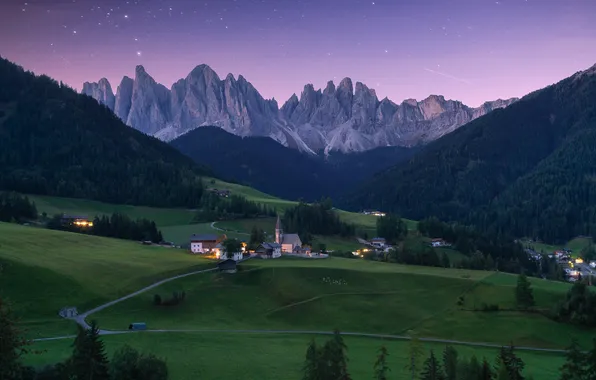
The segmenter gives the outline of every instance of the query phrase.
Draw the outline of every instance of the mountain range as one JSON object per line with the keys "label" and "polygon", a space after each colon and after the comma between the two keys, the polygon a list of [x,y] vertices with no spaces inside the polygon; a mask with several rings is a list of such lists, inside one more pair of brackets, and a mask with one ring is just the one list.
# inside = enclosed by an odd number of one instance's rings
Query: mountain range
{"label": "mountain range", "polygon": [[287,147],[310,153],[351,152],[361,152],[378,147],[395,146],[411,147],[428,143],[495,109],[506,107],[515,102],[516,98],[486,102],[478,108],[471,108],[458,101],[447,100],[442,96],[432,95],[420,102],[410,98],[398,105],[387,98],[379,100],[374,90],[359,82],[353,83],[350,78],[343,79],[337,86],[331,81],[322,89],[316,90],[312,84],[306,84],[299,98],[295,93],[281,108],[276,101],[263,98],[254,86],[241,75],[236,79],[231,73],[223,80],[208,65],[200,65],[191,71],[187,77],[178,81],[169,89],[155,81],[145,70],[143,66],[136,66],[134,79],[125,76],[118,86],[115,95],[109,82],[105,77],[94,83],[85,82],[81,92],[92,97],[109,108],[127,125],[165,141],[170,141],[196,128],[209,125],[219,127],[230,133],[243,137],[250,136],[263,136],[270,137]]}
{"label": "mountain range", "polygon": [[191,131],[171,141],[171,145],[200,164],[210,167],[219,178],[242,183],[267,193],[286,199],[294,200],[317,201],[324,197],[336,199],[357,184],[371,179],[376,173],[390,167],[411,157],[419,148],[391,147],[381,147],[363,152],[347,154],[336,152],[326,156],[304,154],[296,150],[284,146],[268,137],[240,137],[229,133],[218,127],[206,126]]}

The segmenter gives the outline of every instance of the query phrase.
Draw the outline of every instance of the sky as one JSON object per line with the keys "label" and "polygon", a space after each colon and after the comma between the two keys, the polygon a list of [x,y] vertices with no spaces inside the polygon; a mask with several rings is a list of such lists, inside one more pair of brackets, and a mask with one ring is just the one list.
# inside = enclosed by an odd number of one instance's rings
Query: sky
{"label": "sky", "polygon": [[275,98],[281,105],[294,93],[299,94],[308,82],[320,89],[331,79],[337,84],[345,76],[375,89],[379,99],[387,97],[397,103],[409,98],[422,99],[434,94],[461,101],[470,106],[477,106],[487,100],[522,96],[596,64],[596,0],[236,0],[1,0],[0,5],[0,55],[38,74],[46,74],[79,90],[84,82],[107,77],[115,91],[124,74],[134,78],[135,66],[141,64],[156,81],[169,87],[199,64],[208,64],[224,79],[227,74],[242,75],[255,86],[265,98]]}

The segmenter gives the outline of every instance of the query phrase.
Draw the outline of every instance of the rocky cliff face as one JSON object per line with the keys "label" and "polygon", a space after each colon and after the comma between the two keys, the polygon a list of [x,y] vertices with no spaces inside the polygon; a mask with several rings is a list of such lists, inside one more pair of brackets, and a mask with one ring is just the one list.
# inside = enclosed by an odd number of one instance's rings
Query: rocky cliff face
{"label": "rocky cliff face", "polygon": [[169,89],[155,82],[146,72],[142,66],[137,66],[134,80],[125,76],[119,86],[115,98],[107,81],[103,79],[96,83],[84,83],[83,91],[114,110],[115,114],[130,126],[167,141],[171,140],[193,129],[208,125],[214,125],[239,136],[268,136],[289,147],[308,152],[332,151],[359,152],[381,146],[410,146],[427,143],[497,108],[505,107],[518,99],[490,101],[475,109],[468,107],[457,101],[446,100],[441,96],[433,95],[419,102],[413,99],[408,99],[399,105],[386,98],[379,101],[374,90],[359,82],[354,86],[350,78],[343,79],[337,86],[330,80],[324,89],[315,90],[312,84],[305,85],[300,97],[294,95],[280,108],[275,100],[266,100],[242,75],[236,79],[230,73],[223,81],[208,65],[199,65],[187,77],[178,81]]}
{"label": "rocky cliff face", "polygon": [[100,103],[105,105],[113,111],[115,103],[115,97],[110,84],[106,78],[102,78],[96,83],[85,82],[83,85],[82,93],[92,97]]}

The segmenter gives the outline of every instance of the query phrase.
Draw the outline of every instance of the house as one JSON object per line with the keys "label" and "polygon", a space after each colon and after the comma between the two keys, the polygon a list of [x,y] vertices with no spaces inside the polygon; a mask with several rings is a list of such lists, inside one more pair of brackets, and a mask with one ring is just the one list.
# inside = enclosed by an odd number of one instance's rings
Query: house
{"label": "house", "polygon": [[375,247],[380,248],[384,247],[386,244],[386,239],[385,239],[381,237],[376,237],[372,239],[371,240],[371,245]]}
{"label": "house", "polygon": [[223,197],[228,198],[231,194],[230,190],[225,190],[227,189],[221,190],[219,190],[215,188],[211,189],[208,190],[210,191],[221,197]]}
{"label": "house", "polygon": [[255,253],[259,255],[264,258],[266,257],[269,258],[276,258],[281,256],[281,245],[277,243],[262,243],[256,248]]}
{"label": "house", "polygon": [[221,244],[218,248],[218,246],[226,237],[225,235],[219,236],[212,234],[193,234],[190,238],[190,249],[192,253],[197,254],[214,253],[221,252]]}
{"label": "house", "polygon": [[451,245],[444,240],[445,239],[439,238],[435,238],[431,240],[431,246],[434,247],[444,247],[449,246]]}
{"label": "house", "polygon": [[236,273],[237,269],[237,264],[235,260],[231,259],[227,259],[222,261],[217,264],[218,269],[220,272],[229,273]]}
{"label": "house", "polygon": [[295,254],[297,254],[311,256],[312,253],[311,248],[312,247],[306,246],[302,247],[296,247],[293,252]]}
{"label": "house", "polygon": [[93,227],[93,222],[85,215],[72,215],[63,213],[61,217],[61,224],[64,226],[70,226],[74,225],[74,226],[86,228],[89,227]]}
{"label": "house", "polygon": [[147,328],[146,323],[142,322],[138,323],[131,323],[129,326],[129,330],[138,331],[146,330]]}
{"label": "house", "polygon": [[75,307],[64,307],[59,311],[59,315],[64,318],[73,318],[77,316],[78,314],[77,308]]}
{"label": "house", "polygon": [[278,216],[276,224],[275,233],[275,239],[276,237],[275,243],[280,244],[282,252],[292,253],[297,248],[301,248],[302,244],[301,240],[298,234],[284,234],[279,216]]}

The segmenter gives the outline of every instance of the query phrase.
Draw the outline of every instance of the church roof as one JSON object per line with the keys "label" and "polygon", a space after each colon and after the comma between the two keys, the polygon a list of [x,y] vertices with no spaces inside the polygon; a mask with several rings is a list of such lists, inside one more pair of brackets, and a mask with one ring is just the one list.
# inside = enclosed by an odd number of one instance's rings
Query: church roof
{"label": "church roof", "polygon": [[282,244],[291,244],[294,246],[300,246],[302,243],[300,239],[298,234],[285,234],[283,235]]}

